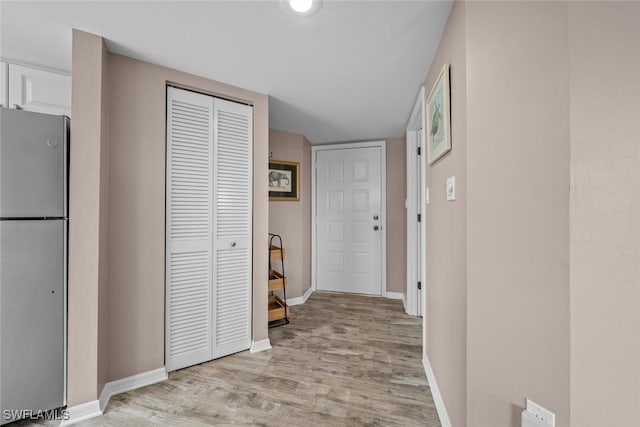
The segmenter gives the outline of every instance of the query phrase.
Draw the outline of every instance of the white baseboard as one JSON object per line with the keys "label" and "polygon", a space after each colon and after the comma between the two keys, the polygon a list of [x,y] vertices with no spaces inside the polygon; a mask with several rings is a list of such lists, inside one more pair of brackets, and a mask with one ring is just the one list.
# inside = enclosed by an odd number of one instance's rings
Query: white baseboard
{"label": "white baseboard", "polygon": [[292,306],[304,304],[313,292],[313,290],[310,286],[305,293],[301,297],[287,298],[287,305]]}
{"label": "white baseboard", "polygon": [[403,307],[406,313],[407,305],[406,295],[403,293],[402,299]]}
{"label": "white baseboard", "polygon": [[157,369],[141,373],[105,384],[99,398],[101,411],[104,412],[109,401],[112,396],[136,389],[167,380],[168,377],[165,366]]}
{"label": "white baseboard", "polygon": [[61,427],[75,424],[79,422],[100,416],[104,413],[109,401],[112,396],[166,380],[168,377],[165,367],[138,374],[105,384],[100,395],[98,400],[93,401],[72,407],[67,409],[70,416],[68,420],[63,421],[60,425]]}
{"label": "white baseboard", "polygon": [[405,298],[404,293],[400,292],[393,292],[387,291],[386,294],[386,298],[391,299],[403,300]]}
{"label": "white baseboard", "polygon": [[73,425],[77,423],[97,417],[101,416],[103,413],[100,406],[99,400],[96,400],[66,408],[69,416],[69,418],[62,421],[60,425],[61,427]]}
{"label": "white baseboard", "polygon": [[436,408],[442,427],[451,427],[452,425],[446,409],[443,397],[440,391],[436,381],[435,375],[431,366],[428,356],[425,355],[423,359],[423,365],[428,381],[431,393],[433,397]]}
{"label": "white baseboard", "polygon": [[252,341],[251,345],[250,350],[251,353],[255,353],[271,349],[272,348],[270,342],[269,338],[257,341]]}

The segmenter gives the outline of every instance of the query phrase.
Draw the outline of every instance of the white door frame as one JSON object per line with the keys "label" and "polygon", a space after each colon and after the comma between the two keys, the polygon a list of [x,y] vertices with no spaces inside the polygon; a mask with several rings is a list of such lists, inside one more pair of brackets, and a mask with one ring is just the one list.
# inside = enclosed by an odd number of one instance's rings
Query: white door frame
{"label": "white door frame", "polygon": [[312,146],[312,249],[311,247],[312,263],[312,287],[313,291],[317,291],[317,264],[316,229],[317,205],[316,201],[317,189],[317,152],[322,151],[345,149],[353,149],[375,147],[381,148],[381,223],[382,230],[381,249],[381,296],[387,297],[386,260],[386,235],[387,231],[386,212],[386,140],[378,141],[320,145]]}
{"label": "white door frame", "polygon": [[[406,167],[407,175],[406,201],[405,205],[407,210],[407,257],[406,312],[411,315],[418,315],[418,298],[417,281],[421,282],[422,294],[422,315],[426,320],[426,214],[425,193],[427,188],[426,183],[426,136],[425,91],[424,85],[420,91],[406,128],[406,139],[407,161]],[[417,174],[415,158],[417,154],[417,134],[419,129],[423,129],[422,136],[420,162],[422,185],[422,190],[418,201],[414,200],[417,190]],[[417,229],[417,217],[418,207],[417,202],[421,207],[421,220],[422,226],[419,241],[416,241]],[[420,260],[416,249],[418,242],[420,246]],[[417,271],[418,263],[420,263],[420,277],[418,277]]]}

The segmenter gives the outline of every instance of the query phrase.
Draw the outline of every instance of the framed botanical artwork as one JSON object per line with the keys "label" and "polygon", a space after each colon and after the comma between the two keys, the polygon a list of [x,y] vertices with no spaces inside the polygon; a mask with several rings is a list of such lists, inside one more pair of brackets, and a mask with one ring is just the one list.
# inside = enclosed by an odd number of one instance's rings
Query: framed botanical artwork
{"label": "framed botanical artwork", "polygon": [[270,160],[269,163],[269,201],[299,201],[299,196],[300,181],[299,172],[299,162],[293,162]]}
{"label": "framed botanical artwork", "polygon": [[450,101],[450,65],[445,63],[430,93],[426,103],[427,145],[427,151],[428,163],[432,164],[451,150]]}

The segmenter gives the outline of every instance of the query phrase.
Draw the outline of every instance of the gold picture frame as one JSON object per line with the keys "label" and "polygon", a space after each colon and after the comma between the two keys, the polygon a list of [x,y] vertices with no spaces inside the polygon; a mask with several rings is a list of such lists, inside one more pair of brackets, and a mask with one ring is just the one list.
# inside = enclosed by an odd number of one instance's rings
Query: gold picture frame
{"label": "gold picture frame", "polygon": [[299,201],[300,185],[299,162],[290,162],[286,161],[270,160],[269,163],[268,181],[269,185],[269,201]]}
{"label": "gold picture frame", "polygon": [[450,95],[450,65],[445,63],[426,101],[426,125],[427,130],[426,139],[428,164],[432,164],[441,158],[452,149],[451,138]]}

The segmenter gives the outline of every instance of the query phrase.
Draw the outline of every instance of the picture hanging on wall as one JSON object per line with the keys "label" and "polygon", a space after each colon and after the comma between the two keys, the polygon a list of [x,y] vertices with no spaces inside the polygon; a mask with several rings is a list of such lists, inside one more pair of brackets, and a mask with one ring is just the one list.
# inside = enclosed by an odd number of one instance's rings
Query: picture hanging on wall
{"label": "picture hanging on wall", "polygon": [[450,68],[449,64],[445,64],[442,69],[427,100],[427,148],[428,163],[432,164],[451,150],[450,103]]}
{"label": "picture hanging on wall", "polygon": [[270,160],[269,163],[269,201],[299,201],[299,162],[293,162]]}

